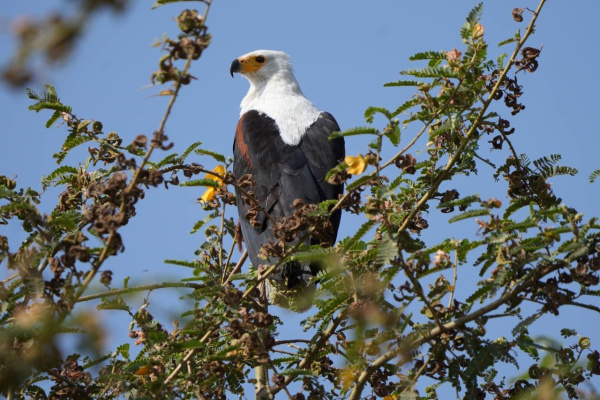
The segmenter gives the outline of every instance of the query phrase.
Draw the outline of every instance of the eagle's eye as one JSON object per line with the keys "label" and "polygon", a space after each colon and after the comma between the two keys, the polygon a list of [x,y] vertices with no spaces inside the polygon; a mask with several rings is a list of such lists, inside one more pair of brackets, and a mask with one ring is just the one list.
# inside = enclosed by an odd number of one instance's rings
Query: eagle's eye
{"label": "eagle's eye", "polygon": [[265,62],[265,58],[262,56],[258,56],[254,59],[259,63],[263,63]]}

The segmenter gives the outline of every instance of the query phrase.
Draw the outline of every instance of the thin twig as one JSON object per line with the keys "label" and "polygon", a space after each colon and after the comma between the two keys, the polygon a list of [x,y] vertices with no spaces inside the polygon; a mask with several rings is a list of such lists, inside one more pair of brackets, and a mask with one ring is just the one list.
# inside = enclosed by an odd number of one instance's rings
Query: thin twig
{"label": "thin twig", "polygon": [[244,249],[244,252],[240,258],[238,262],[227,278],[223,283],[223,286],[226,286],[230,281],[234,275],[238,273],[241,268],[248,257],[248,251]]}
{"label": "thin twig", "polygon": [[450,308],[452,304],[453,299],[456,288],[457,280],[458,257],[458,252],[459,251],[455,250],[455,261],[453,267],[453,281],[450,292],[450,296],[448,304],[448,306],[446,307]]}
{"label": "thin twig", "polygon": [[223,266],[222,285],[225,279],[225,277],[227,274],[228,267],[232,257],[235,246],[238,236],[237,232],[236,232],[233,238],[232,244],[229,251],[228,256],[224,265]]}
{"label": "thin twig", "polygon": [[81,297],[76,302],[83,302],[103,298],[117,296],[124,294],[127,294],[164,288],[184,288],[199,289],[205,286],[204,285],[195,283],[187,282],[165,282],[163,283],[146,285],[128,288],[113,290],[108,291]]}

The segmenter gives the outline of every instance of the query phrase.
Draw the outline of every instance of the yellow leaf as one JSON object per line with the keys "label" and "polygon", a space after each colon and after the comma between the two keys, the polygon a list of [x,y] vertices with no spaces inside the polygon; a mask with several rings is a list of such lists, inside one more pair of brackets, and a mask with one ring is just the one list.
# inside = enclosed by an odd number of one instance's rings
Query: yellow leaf
{"label": "yellow leaf", "polygon": [[348,166],[347,170],[349,174],[356,175],[360,175],[365,170],[366,166],[366,160],[363,156],[359,154],[358,156],[346,156],[344,161]]}
{"label": "yellow leaf", "polygon": [[222,182],[223,181],[221,177],[220,176],[225,176],[225,167],[221,165],[217,165],[212,171],[219,175],[221,175],[217,176],[213,174],[208,173],[204,178],[214,180],[218,182],[220,187]]}
{"label": "yellow leaf", "polygon": [[474,28],[473,31],[473,38],[476,39],[483,37],[485,31],[483,26],[481,24],[477,23]]}
{"label": "yellow leaf", "polygon": [[135,374],[138,375],[147,375],[150,370],[150,365],[145,365],[140,367],[136,370]]}
{"label": "yellow leaf", "polygon": [[[218,184],[218,186],[221,186],[223,181],[222,176],[224,176],[226,171],[224,166],[218,164],[212,171],[219,175],[219,176],[209,173],[206,174],[205,179],[216,181]],[[207,202],[211,201],[215,196],[215,187],[209,187],[202,196],[201,199],[202,201]]]}
{"label": "yellow leaf", "polygon": [[344,369],[340,371],[338,378],[338,383],[342,385],[343,390],[347,390],[351,387],[355,380],[356,376],[355,372],[353,369],[349,368],[348,369]]}
{"label": "yellow leaf", "polygon": [[215,188],[211,187],[209,187],[204,193],[201,198],[202,201],[207,202],[211,201],[215,196]]}

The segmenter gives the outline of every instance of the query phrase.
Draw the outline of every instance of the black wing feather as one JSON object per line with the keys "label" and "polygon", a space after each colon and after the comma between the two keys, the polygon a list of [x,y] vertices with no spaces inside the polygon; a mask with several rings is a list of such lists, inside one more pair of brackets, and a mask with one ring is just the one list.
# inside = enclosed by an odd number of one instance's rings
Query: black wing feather
{"label": "black wing feather", "polygon": [[[342,138],[329,141],[329,135],[335,131],[339,131],[339,125],[329,113],[323,113],[307,131],[298,145],[288,145],[284,143],[274,120],[266,115],[253,110],[242,116],[234,144],[234,174],[237,178],[246,174],[251,174],[255,182],[254,191],[263,209],[267,211],[273,220],[292,215],[294,200],[301,199],[308,203],[315,204],[328,199],[335,199],[343,190],[342,185],[331,185],[325,179],[326,173],[344,158],[344,142]],[[238,208],[242,232],[252,263],[257,267],[265,261],[257,257],[263,244],[276,241],[273,234],[269,218],[265,215],[261,216],[261,227],[253,228],[245,217],[251,208],[244,202],[242,193],[236,191]],[[334,227],[334,241],[339,225],[341,213],[335,212],[331,219]]]}

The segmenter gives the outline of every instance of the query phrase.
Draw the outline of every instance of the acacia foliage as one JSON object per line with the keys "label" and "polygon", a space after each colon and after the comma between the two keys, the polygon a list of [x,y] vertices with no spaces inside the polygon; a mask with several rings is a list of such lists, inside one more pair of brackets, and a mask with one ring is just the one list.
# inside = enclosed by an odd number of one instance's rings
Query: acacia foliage
{"label": "acacia foliage", "polygon": [[[0,262],[14,273],[0,285],[0,392],[11,398],[223,398],[244,393],[246,383],[256,383],[261,396],[271,397],[285,390],[292,398],[436,398],[441,387],[450,385],[464,398],[526,398],[563,391],[571,398],[578,398],[577,386],[600,373],[600,353],[570,326],[548,334],[563,337],[565,345],[550,347],[529,334],[530,325],[543,315],[557,315],[567,305],[600,311],[593,299],[599,295],[600,241],[597,219],[585,220],[551,191],[549,178],[578,172],[559,164],[559,154],[531,161],[512,146],[509,116],[524,112],[519,74],[536,71],[541,51],[527,44],[545,2],[541,0],[537,10],[514,9],[513,19],[531,18],[527,28],[500,44],[514,46],[510,53],[490,60],[481,19],[482,4],[473,7],[460,31],[461,49],[421,52],[409,58],[418,66],[400,73],[410,78],[385,85],[414,87],[415,93],[394,110],[372,106],[364,113],[367,126],[333,134],[338,136],[371,135],[373,139],[362,156],[353,157],[330,171],[329,180],[347,183],[342,198],[313,207],[303,205],[293,226],[304,226],[263,251],[284,261],[320,260],[329,267],[319,275],[318,296],[297,337],[284,340],[277,336],[284,322],[269,312],[261,297],[260,286],[277,265],[261,271],[243,266],[247,257],[235,258],[236,221],[225,213],[226,205],[236,204],[230,186],[236,186],[252,203],[251,180],[230,174],[231,159],[193,142],[183,154],[171,154],[164,128],[180,88],[190,83],[189,66],[211,42],[203,14],[188,9],[177,18],[182,35],[162,42],[166,53],[151,80],[172,86],[161,93],[172,98],[160,126],[151,138],[141,135],[126,145],[117,132],[106,133],[101,122],[76,116],[74,107],[64,105],[50,84],[42,95],[29,90],[33,111],[50,113],[48,127],[61,118],[69,132],[56,158],[59,167],[42,178],[42,190],[55,185],[63,190],[51,214],[40,212],[40,193],[3,176],[0,181],[0,223],[19,222],[29,237],[17,247],[6,237],[0,236]],[[122,252],[121,226],[135,223],[135,205],[161,185],[206,187],[204,213],[192,229],[206,235],[193,260],[166,260],[190,269],[189,279],[137,287],[114,285],[104,262]],[[132,319],[131,343],[125,343],[98,359],[60,353],[57,337],[68,332],[92,333],[69,319],[83,302],[98,299],[102,312],[128,312]],[[481,146],[506,153],[506,162],[496,168],[494,177],[508,185],[509,205],[471,193],[461,194],[449,182],[457,175],[471,176],[484,160],[477,154]],[[186,323],[167,330],[170,321],[157,321],[147,308],[132,309],[125,294],[178,286],[193,305],[184,315]],[[359,215],[364,222],[354,232],[331,247],[303,247],[294,238],[317,233],[331,213],[338,209]],[[429,228],[428,211],[434,207],[450,215],[449,223],[474,218],[480,229],[475,238],[448,238],[437,244],[423,242],[418,234]],[[529,364],[528,374],[511,383],[498,374],[497,364],[518,362]],[[77,167],[63,163],[68,151],[86,143],[90,156]],[[492,317],[513,325],[510,337],[498,337],[487,330]],[[475,273],[482,279],[472,291],[460,296],[455,291],[465,275]],[[100,294],[89,294],[89,285],[97,279],[110,289]],[[276,221],[279,231],[291,231],[290,221]],[[384,160],[381,150],[396,147],[396,155]],[[212,169],[199,164],[205,161],[225,167]],[[257,384],[252,370],[263,371]],[[375,116],[384,121],[381,127],[374,126]],[[161,149],[167,156],[154,159]],[[262,382],[267,371],[271,384]]]}

